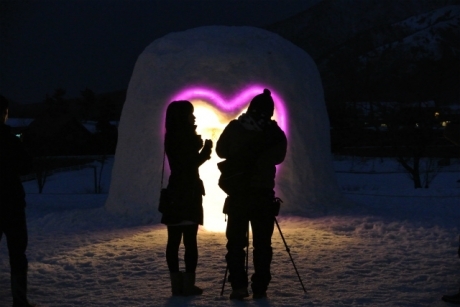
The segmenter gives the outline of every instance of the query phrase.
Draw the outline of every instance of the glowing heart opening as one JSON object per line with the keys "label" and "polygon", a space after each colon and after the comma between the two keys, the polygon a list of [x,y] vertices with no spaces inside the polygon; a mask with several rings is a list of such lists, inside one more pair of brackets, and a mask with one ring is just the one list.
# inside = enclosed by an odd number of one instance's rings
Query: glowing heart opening
{"label": "glowing heart opening", "polygon": [[[194,114],[196,118],[197,133],[201,135],[203,139],[212,139],[214,147],[221,133],[229,122],[245,112],[252,98],[257,95],[262,93],[264,88],[269,88],[275,103],[275,110],[273,119],[277,121],[279,125],[287,135],[286,110],[284,103],[278,95],[269,87],[254,85],[243,90],[231,100],[226,101],[215,91],[201,87],[189,88],[180,92],[173,97],[170,101],[181,100],[189,100],[194,106]],[[216,164],[223,160],[218,157],[213,147],[211,159],[204,163],[199,170],[201,179],[203,180],[205,186],[206,194],[203,199],[204,217],[204,228],[209,231],[224,232],[226,227],[225,217],[222,211],[224,202],[227,195],[219,188],[218,181],[220,174]]]}

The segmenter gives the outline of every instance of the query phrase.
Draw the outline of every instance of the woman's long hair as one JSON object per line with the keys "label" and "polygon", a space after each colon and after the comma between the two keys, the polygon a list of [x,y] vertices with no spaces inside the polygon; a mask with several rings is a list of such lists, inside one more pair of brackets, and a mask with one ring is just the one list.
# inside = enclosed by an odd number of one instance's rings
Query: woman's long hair
{"label": "woman's long hair", "polygon": [[175,144],[182,147],[184,146],[189,148],[191,147],[197,150],[202,146],[200,140],[202,139],[196,135],[196,126],[190,122],[189,116],[193,114],[194,108],[190,101],[183,101],[174,101],[170,103],[167,109],[165,122],[166,130],[164,142],[165,142],[165,148],[170,148],[170,145]]}
{"label": "woman's long hair", "polygon": [[170,103],[167,109],[166,114],[166,118],[165,123],[166,133],[176,134],[177,133],[184,132],[184,130],[188,130],[195,127],[189,121],[190,114],[193,114],[194,108],[191,102],[183,100],[181,101],[174,101]]}

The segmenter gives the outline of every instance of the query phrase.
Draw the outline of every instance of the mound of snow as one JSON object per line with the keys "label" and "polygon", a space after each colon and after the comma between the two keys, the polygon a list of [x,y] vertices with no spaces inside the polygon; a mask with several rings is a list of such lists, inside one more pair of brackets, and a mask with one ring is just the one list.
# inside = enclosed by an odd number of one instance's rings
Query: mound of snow
{"label": "mound of snow", "polygon": [[[260,93],[264,87],[270,89],[274,95],[277,111],[283,106],[285,118],[276,119],[283,124],[288,136],[288,152],[285,162],[278,168],[276,194],[284,200],[282,212],[306,215],[326,212],[333,207],[340,207],[347,203],[340,191],[334,174],[330,152],[329,123],[325,106],[321,81],[316,65],[307,53],[276,34],[258,28],[244,27],[209,26],[166,35],[150,44],[138,58],[129,86],[119,126],[119,136],[109,195],[105,206],[109,211],[130,215],[143,215],[149,220],[158,220],[157,208],[162,170],[163,152],[164,116],[167,104],[188,90],[190,100],[197,99],[205,102],[218,113],[227,113],[227,122],[245,108],[253,96],[247,97],[245,102],[233,105],[226,112],[218,103],[230,103],[250,88],[256,88]],[[217,181],[205,182],[206,192],[218,188]],[[169,169],[166,162],[164,183],[167,183]],[[213,203],[221,210],[223,199]],[[208,90],[212,94],[204,95],[202,89]]]}

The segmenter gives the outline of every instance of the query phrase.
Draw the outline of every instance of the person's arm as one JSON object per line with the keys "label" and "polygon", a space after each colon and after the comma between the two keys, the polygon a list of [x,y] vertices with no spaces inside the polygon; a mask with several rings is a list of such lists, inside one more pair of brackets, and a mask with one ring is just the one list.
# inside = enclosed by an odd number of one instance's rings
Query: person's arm
{"label": "person's arm", "polygon": [[[199,151],[200,144],[196,144],[200,141],[198,138],[196,139],[178,140],[178,139],[167,141],[166,152],[170,161],[173,165],[171,167],[184,170],[191,169],[195,169],[202,165],[204,162],[210,158],[212,143],[207,142],[203,148]],[[201,140],[201,146],[203,144]]]}
{"label": "person's arm", "polygon": [[216,144],[216,154],[221,158],[226,159],[229,157],[231,144],[231,139],[232,131],[234,128],[235,122],[231,121],[225,128],[219,138]]}
{"label": "person's arm", "polygon": [[226,127],[217,141],[216,150],[217,155],[221,158],[228,159],[235,159],[249,160],[254,159],[263,147],[263,141],[260,136],[261,132],[249,132],[243,128],[237,120],[232,120]]}
{"label": "person's arm", "polygon": [[263,168],[270,166],[278,165],[284,161],[286,155],[287,149],[287,139],[283,131],[278,127],[271,132],[270,137],[272,137],[271,143],[266,150],[263,151],[257,160],[258,167]]}
{"label": "person's arm", "polygon": [[198,162],[197,160],[198,166],[201,166],[205,161],[210,159],[212,151],[212,147],[213,145],[212,140],[206,140],[203,147],[200,152],[198,156]]}

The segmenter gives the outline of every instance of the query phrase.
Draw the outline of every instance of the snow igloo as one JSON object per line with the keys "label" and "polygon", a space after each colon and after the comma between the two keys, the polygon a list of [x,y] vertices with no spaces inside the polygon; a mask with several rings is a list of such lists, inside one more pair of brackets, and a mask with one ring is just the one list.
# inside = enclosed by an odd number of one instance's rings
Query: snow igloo
{"label": "snow igloo", "polygon": [[[251,99],[265,88],[269,89],[275,102],[275,119],[288,137],[288,151],[284,162],[277,167],[275,194],[283,200],[280,214],[308,216],[322,214],[345,203],[337,183],[332,164],[330,145],[329,122],[325,105],[321,80],[316,65],[306,52],[278,35],[262,29],[250,27],[206,26],[169,34],[156,40],[147,47],[138,58],[130,81],[119,125],[119,135],[106,209],[111,212],[131,216],[138,216],[146,221],[158,222],[161,216],[157,209],[161,186],[164,151],[163,145],[165,112],[168,104],[175,100],[190,100],[194,106],[198,133],[205,139],[210,138],[215,143],[227,123],[245,111]],[[204,228],[211,230],[225,230],[225,219],[222,209],[226,195],[218,186],[219,171],[216,164],[222,160],[213,152],[212,158],[200,167],[200,175],[205,184],[206,194],[203,199],[204,213]],[[163,187],[168,184],[169,169],[166,157],[164,172]]]}

